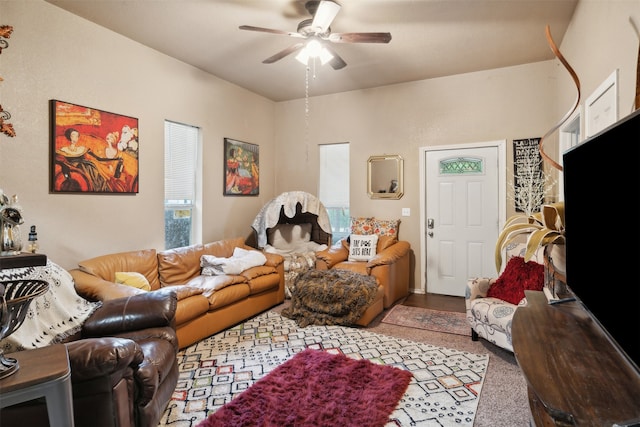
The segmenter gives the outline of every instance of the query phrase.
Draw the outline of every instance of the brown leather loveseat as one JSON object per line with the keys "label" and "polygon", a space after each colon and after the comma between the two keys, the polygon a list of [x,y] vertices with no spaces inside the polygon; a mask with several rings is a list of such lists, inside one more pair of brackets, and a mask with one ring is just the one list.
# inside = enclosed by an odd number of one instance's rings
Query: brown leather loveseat
{"label": "brown leather loveseat", "polygon": [[199,244],[157,252],[150,249],[105,255],[80,262],[78,268],[70,271],[78,294],[91,301],[105,301],[115,298],[143,293],[148,291],[116,282],[116,273],[139,273],[143,275],[152,293],[162,289],[172,289],[177,295],[178,301],[175,319],[175,327],[180,349],[186,347],[264,311],[284,301],[284,272],[283,259],[280,255],[265,253],[266,264],[252,267],[236,274],[209,276],[201,275],[201,259],[203,255],[227,258],[232,257],[236,248],[256,250],[244,243],[245,239],[240,237],[204,244]]}
{"label": "brown leather loveseat", "polygon": [[[177,303],[176,294],[169,290],[156,293],[148,293],[107,301],[89,316],[78,333],[66,340],[70,364],[75,427],[156,427],[175,389],[178,378],[178,343],[173,324]],[[4,408],[0,412],[0,424],[4,427],[49,426],[46,405],[42,399],[32,401]]]}

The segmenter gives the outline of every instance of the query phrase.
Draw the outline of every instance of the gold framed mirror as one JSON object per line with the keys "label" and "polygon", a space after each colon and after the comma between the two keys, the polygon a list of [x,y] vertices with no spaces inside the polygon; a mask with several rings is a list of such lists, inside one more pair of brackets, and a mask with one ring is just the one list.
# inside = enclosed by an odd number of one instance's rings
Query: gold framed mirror
{"label": "gold framed mirror", "polygon": [[368,194],[371,199],[399,199],[404,195],[403,182],[403,158],[398,155],[379,155],[377,156],[370,156],[367,163],[367,190]]}

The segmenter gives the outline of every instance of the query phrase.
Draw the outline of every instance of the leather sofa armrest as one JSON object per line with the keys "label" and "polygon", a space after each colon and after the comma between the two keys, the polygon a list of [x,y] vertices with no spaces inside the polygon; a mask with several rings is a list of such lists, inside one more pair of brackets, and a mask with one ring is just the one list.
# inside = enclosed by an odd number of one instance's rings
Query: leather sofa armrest
{"label": "leather sofa armrest", "polygon": [[144,355],[139,345],[130,339],[111,337],[104,338],[91,338],[70,342],[66,344],[68,351],[72,380],[75,381],[84,381],[99,377],[112,375],[125,370],[130,367],[134,369],[143,361]]}
{"label": "leather sofa armrest", "polygon": [[74,280],[74,285],[77,293],[82,297],[90,301],[103,301],[121,298],[144,293],[145,291],[137,288],[108,281],[101,278],[77,269],[72,269],[69,272]]}
{"label": "leather sofa armrest", "polygon": [[404,256],[409,252],[410,248],[409,242],[405,241],[397,241],[396,243],[388,247],[382,251],[376,254],[372,259],[367,262],[367,269],[370,269],[380,265],[388,265],[392,264]]}
{"label": "leather sofa armrest", "polygon": [[175,292],[167,289],[142,293],[137,295],[105,301],[85,322],[82,328],[82,337],[94,337],[107,336],[132,331],[156,327],[174,326],[175,313],[177,308],[177,297]]}
{"label": "leather sofa armrest", "polygon": [[316,252],[316,268],[321,270],[326,269],[331,269],[335,265],[340,262],[347,261],[349,253],[348,249],[344,247],[342,240],[340,240],[333,245],[326,249],[318,252]]}
{"label": "leather sofa armrest", "polygon": [[487,295],[489,287],[495,282],[496,278],[470,278],[467,282],[467,287],[465,291],[465,301],[466,307],[469,311],[470,307],[471,301],[478,298],[485,298]]}
{"label": "leather sofa armrest", "polygon": [[[261,251],[265,256],[267,260],[264,265],[276,268],[280,264],[284,263],[284,257],[278,254],[270,253],[262,251]],[[255,250],[255,247],[251,249]]]}
{"label": "leather sofa armrest", "polygon": [[171,343],[177,353],[179,349],[179,345],[175,329],[167,326],[168,327],[159,327],[149,328],[141,330],[131,331],[125,333],[114,335],[115,337],[129,339],[139,343],[146,341],[161,340],[167,341]]}

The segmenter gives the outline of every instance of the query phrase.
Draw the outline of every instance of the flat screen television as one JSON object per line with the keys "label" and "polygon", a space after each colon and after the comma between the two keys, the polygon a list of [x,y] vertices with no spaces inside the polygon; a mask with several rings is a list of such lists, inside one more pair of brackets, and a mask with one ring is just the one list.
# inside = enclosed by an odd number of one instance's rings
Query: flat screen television
{"label": "flat screen television", "polygon": [[572,148],[563,153],[566,248],[566,283],[577,299],[608,334],[620,351],[624,353],[639,372],[640,362],[640,213],[638,206],[640,191],[640,109]]}

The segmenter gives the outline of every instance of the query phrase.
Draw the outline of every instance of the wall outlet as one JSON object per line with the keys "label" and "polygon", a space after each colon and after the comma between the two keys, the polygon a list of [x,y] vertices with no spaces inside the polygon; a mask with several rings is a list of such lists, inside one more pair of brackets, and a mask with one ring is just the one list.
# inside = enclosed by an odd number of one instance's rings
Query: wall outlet
{"label": "wall outlet", "polygon": [[402,208],[402,216],[404,216],[409,217],[410,215],[410,208]]}

